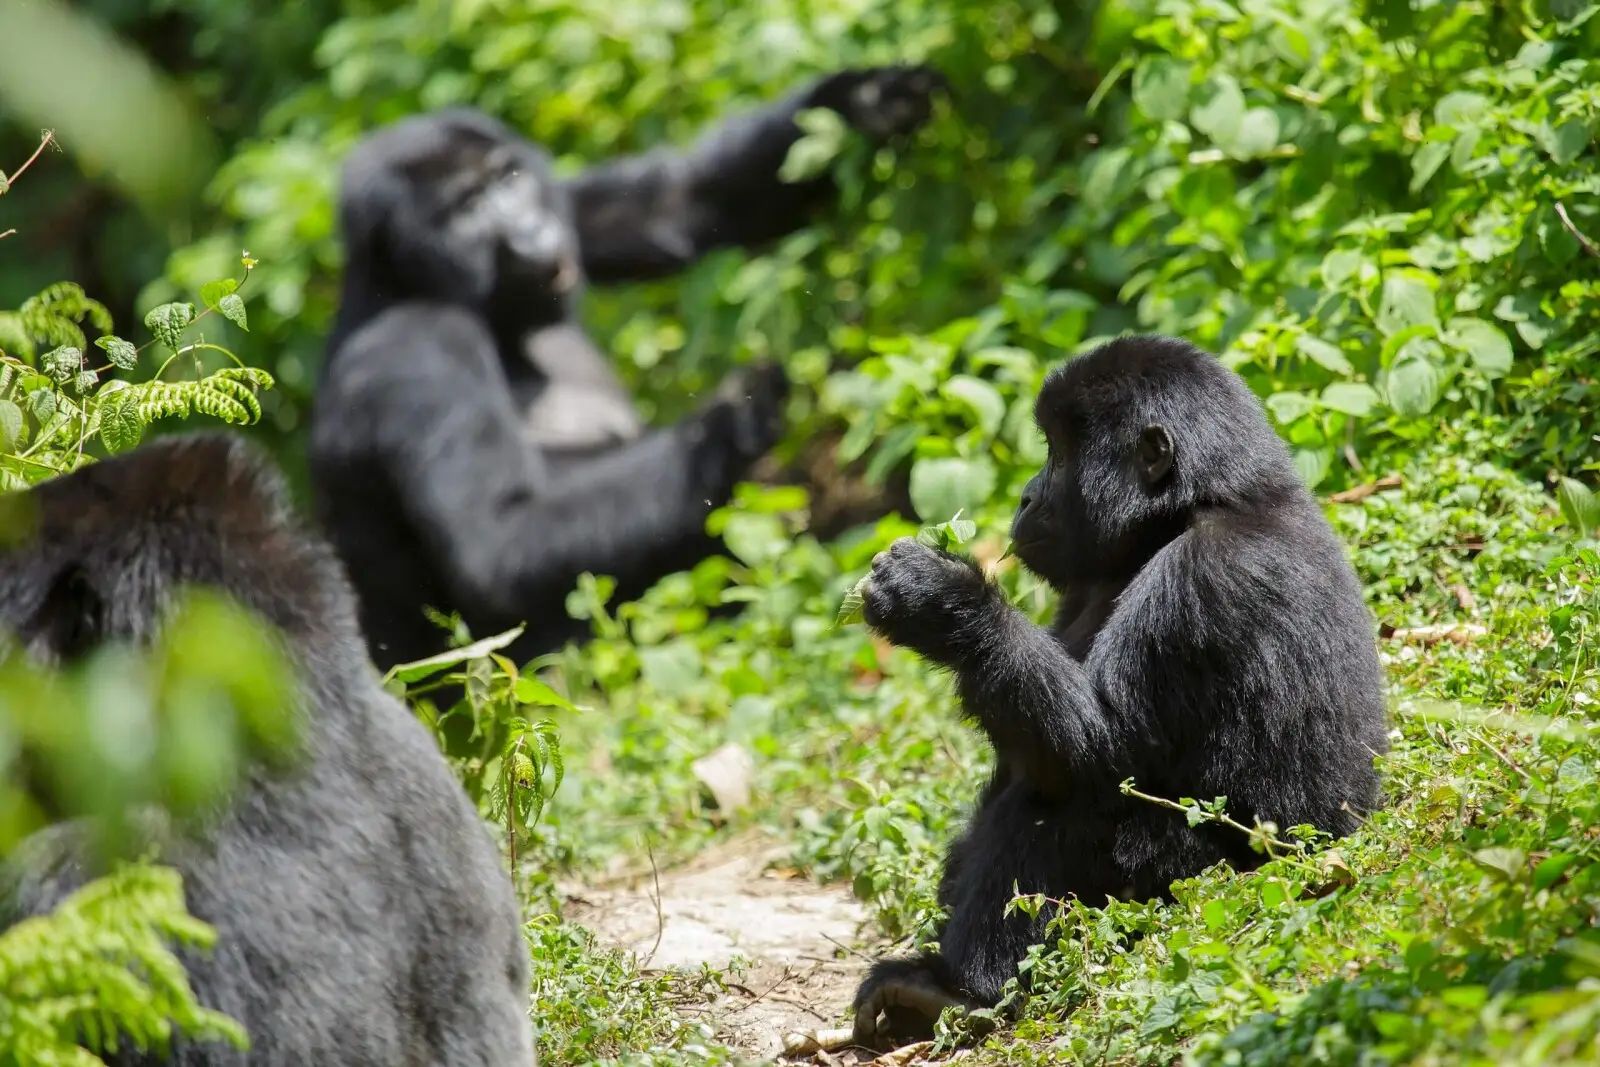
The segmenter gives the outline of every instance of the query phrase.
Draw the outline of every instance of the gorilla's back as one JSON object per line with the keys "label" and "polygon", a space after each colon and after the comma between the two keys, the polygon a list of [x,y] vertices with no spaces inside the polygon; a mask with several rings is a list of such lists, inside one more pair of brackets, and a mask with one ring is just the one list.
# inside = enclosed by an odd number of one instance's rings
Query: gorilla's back
{"label": "gorilla's back", "polygon": [[[31,537],[0,552],[0,622],[33,654],[52,660],[67,650],[51,646],[61,632],[145,641],[157,627],[176,585],[195,582],[222,589],[278,627],[298,674],[305,759],[287,775],[254,771],[219,820],[203,837],[168,840],[160,858],[181,871],[190,912],[218,928],[215,950],[183,955],[200,1002],[238,1019],[253,1040],[249,1054],[213,1045],[181,1045],[169,1063],[528,1064],[532,1057],[527,988],[527,952],[509,879],[484,826],[423,726],[381,686],[365,653],[347,585],[330,551],[291,523],[280,478],[237,440],[203,436],[165,440],[42,486],[30,493],[37,522]],[[0,925],[48,910],[92,875],[82,857],[82,828],[68,823],[35,836],[12,858],[8,899],[0,902]],[[60,615],[81,612],[77,628],[61,626]],[[70,574],[73,598],[62,599],[63,574]],[[127,1053],[118,1062],[147,1062]]]}

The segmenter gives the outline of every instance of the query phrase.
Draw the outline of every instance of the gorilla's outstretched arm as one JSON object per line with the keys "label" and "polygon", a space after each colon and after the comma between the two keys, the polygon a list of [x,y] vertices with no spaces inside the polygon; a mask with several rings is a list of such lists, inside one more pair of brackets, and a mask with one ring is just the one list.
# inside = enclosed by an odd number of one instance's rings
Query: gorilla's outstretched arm
{"label": "gorilla's outstretched arm", "polygon": [[645,279],[675,272],[715,247],[756,245],[796,230],[832,188],[827,176],[790,184],[779,178],[779,170],[801,131],[793,119],[800,110],[817,107],[832,108],[867,136],[882,138],[909,131],[928,117],[931,95],[944,84],[938,73],[924,67],[890,67],[837,72],[771,105],[733,117],[715,127],[685,153],[665,149],[596,166],[571,181],[570,186],[584,271],[598,283]]}
{"label": "gorilla's outstretched arm", "polygon": [[[352,337],[324,382],[324,399],[361,416],[325,430],[321,444],[323,492],[360,492],[371,470],[391,483],[403,514],[394,518],[419,537],[450,595],[448,602],[474,626],[538,622],[585,571],[614,576],[625,587],[692,564],[715,548],[703,527],[709,509],[724,502],[752,459],[767,450],[780,432],[785,383],[776,367],[757,367],[734,376],[698,411],[678,424],[608,448],[565,452],[532,445],[498,374],[492,340],[466,313],[422,307],[391,311]],[[359,554],[364,548],[352,543],[344,552]]]}

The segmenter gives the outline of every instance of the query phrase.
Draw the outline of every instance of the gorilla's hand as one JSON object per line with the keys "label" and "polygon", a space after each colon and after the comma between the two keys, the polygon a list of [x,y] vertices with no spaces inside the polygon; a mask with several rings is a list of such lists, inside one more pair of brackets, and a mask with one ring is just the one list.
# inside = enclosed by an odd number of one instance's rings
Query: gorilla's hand
{"label": "gorilla's hand", "polygon": [[902,538],[874,558],[870,578],[862,592],[864,621],[897,644],[937,660],[947,661],[956,650],[971,645],[978,628],[987,628],[997,600],[977,564],[970,559],[931,548],[911,538]]}
{"label": "gorilla's hand", "polygon": [[729,374],[719,386],[714,397],[689,424],[695,441],[697,475],[707,492],[726,493],[748,468],[780,439],[785,428],[784,407],[790,387],[781,365],[764,361]]}
{"label": "gorilla's hand", "polygon": [[881,140],[911,132],[923,124],[930,115],[932,98],[935,93],[948,93],[949,83],[940,72],[928,66],[891,66],[841,71],[826,77],[813,87],[809,100],[812,106],[827,107],[839,112],[851,126],[874,139]]}

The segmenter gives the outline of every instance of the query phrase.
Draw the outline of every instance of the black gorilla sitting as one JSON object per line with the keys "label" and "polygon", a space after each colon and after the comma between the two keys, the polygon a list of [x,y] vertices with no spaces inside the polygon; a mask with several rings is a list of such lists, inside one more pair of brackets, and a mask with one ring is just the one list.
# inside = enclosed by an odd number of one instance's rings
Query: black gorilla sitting
{"label": "black gorilla sitting", "polygon": [[1118,792],[1124,778],[1163,797],[1228,798],[1232,817],[1348,833],[1378,801],[1374,757],[1387,748],[1385,702],[1372,621],[1342,549],[1246,385],[1212,357],[1179,340],[1130,338],[1112,342],[1052,372],[1037,401],[1036,420],[1048,440],[1049,462],[1026,488],[1013,528],[1015,553],[1061,595],[1055,624],[1042,630],[1005,602],[972,561],[902,539],[875,560],[864,595],[866,620],[886,636],[954,672],[964,713],[981,725],[996,751],[997,767],[966,830],[949,851],[938,895],[949,916],[936,955],[878,963],[856,994],[856,1039],[864,1043],[923,1031],[947,1004],[994,1004],[1029,946],[1043,939],[1043,922],[1004,912],[1015,890],[1100,904],[1110,897],[1143,899],[1165,895],[1171,883],[1224,859],[1243,869],[1260,862],[1241,833],[1211,826],[1190,828],[1182,816]]}
{"label": "black gorilla sitting", "polygon": [[[488,833],[427,732],[378,682],[356,624],[353,600],[332,552],[290,525],[282,482],[236,440],[206,436],[168,439],[30,490],[37,525],[25,542],[0,545],[0,630],[41,661],[59,662],[108,639],[146,642],[160,625],[177,585],[201,583],[230,595],[278,628],[298,676],[303,760],[287,774],[253,770],[240,792],[201,836],[163,842],[161,860],[181,870],[188,909],[218,930],[213,951],[182,954],[198,1000],[243,1024],[253,1044],[248,1054],[214,1044],[176,1043],[170,1062],[182,1064],[457,1064],[495,1067],[532,1062],[528,958],[511,884]],[[0,928],[53,907],[87,880],[83,825],[66,822],[34,836],[11,859],[0,884]],[[126,1049],[114,1063],[155,1062]]]}
{"label": "black gorilla sitting", "polygon": [[796,229],[829,191],[830,178],[784,183],[778,170],[800,133],[793,116],[804,107],[832,107],[858,128],[878,137],[908,130],[925,119],[938,77],[919,67],[837,73],[776,104],[726,121],[685,155],[665,151],[596,167],[567,182],[552,177],[546,153],[487,117],[465,110],[407,119],[373,135],[354,150],[343,175],[342,216],[348,259],[341,311],[315,405],[310,459],[318,512],[358,589],[363,624],[376,661],[385,665],[438,651],[443,636],[421,609],[456,611],[480,635],[528,622],[518,654],[537,653],[583,631],[562,610],[565,595],[583,571],[613,575],[624,598],[715,551],[704,519],[779,436],[785,387],[782,371],[768,365],[732,376],[699,412],[671,428],[647,431],[611,367],[575,319],[581,282],[647,278],[682,268],[713,247],[759,243]]}

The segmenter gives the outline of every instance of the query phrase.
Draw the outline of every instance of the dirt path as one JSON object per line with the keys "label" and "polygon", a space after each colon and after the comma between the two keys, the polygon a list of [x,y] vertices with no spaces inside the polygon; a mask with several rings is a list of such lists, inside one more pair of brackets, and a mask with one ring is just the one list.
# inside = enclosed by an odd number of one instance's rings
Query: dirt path
{"label": "dirt path", "polygon": [[783,850],[744,840],[715,848],[683,867],[659,872],[659,913],[654,880],[648,873],[634,884],[617,887],[571,887],[565,916],[593,930],[601,940],[635,954],[644,969],[695,968],[705,962],[721,970],[737,957],[747,961],[735,987],[705,1007],[722,1041],[751,1055],[771,1060],[779,1054],[785,1034],[843,1025],[853,990],[866,969],[866,960],[855,953],[865,912],[843,887],[820,886],[801,876],[767,868]]}

